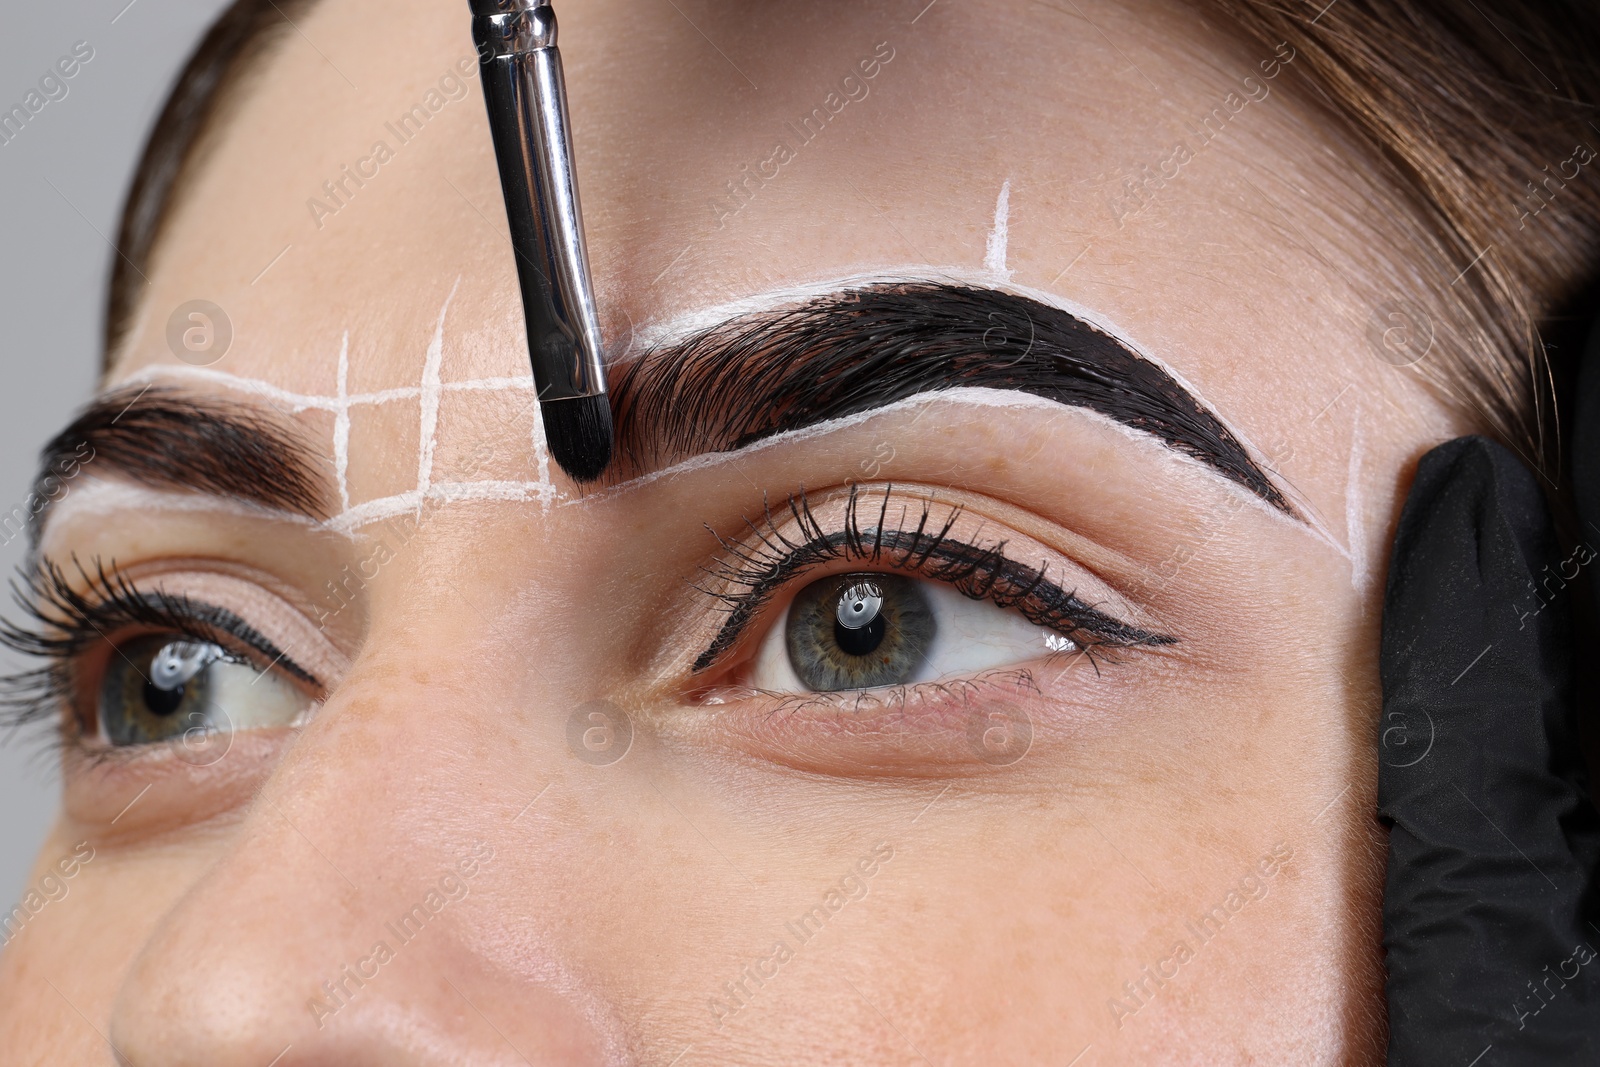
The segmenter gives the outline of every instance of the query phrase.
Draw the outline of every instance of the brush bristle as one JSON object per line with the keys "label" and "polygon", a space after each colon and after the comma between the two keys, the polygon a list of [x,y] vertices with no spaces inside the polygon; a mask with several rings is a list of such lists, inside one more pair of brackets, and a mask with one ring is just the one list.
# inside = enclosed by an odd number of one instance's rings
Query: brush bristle
{"label": "brush bristle", "polygon": [[570,478],[580,483],[593,482],[603,474],[612,459],[614,427],[608,397],[603,394],[598,396],[541,402],[540,406],[548,446],[555,461]]}

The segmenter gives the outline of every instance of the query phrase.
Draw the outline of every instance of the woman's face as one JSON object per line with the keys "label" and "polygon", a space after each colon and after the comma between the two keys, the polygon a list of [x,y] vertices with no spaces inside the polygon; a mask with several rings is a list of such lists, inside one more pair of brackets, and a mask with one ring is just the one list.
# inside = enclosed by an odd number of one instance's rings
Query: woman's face
{"label": "woman's face", "polygon": [[[40,1060],[148,1065],[1362,1062],[1381,1048],[1375,650],[1387,537],[1410,461],[1457,426],[1385,352],[1380,304],[1410,266],[1384,218],[1391,200],[1298,92],[1293,48],[1256,52],[1188,10],[1143,2],[573,3],[560,10],[589,246],[613,361],[639,393],[622,471],[580,490],[548,458],[533,401],[511,253],[464,5],[321,0],[248,83],[179,198],[107,389],[119,391],[61,484],[41,542],[69,589],[92,605],[69,650],[65,804],[0,960],[0,1043]],[[745,355],[721,321],[863,285],[865,316],[822,310],[744,330]],[[867,320],[881,312],[907,330],[895,350],[951,394],[893,392]],[[829,373],[861,376],[857,414],[815,409],[824,349]],[[225,353],[184,332],[193,299],[222,308],[233,334]],[[1028,346],[1067,347],[1078,328],[1080,372],[1057,381]],[[788,429],[735,448],[742,426]]]}

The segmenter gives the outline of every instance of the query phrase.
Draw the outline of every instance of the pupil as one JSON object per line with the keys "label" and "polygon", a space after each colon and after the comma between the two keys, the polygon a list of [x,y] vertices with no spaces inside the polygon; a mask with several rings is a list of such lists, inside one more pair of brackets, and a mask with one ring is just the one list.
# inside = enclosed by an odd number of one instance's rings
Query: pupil
{"label": "pupil", "polygon": [[834,629],[835,640],[842,651],[851,656],[865,656],[876,650],[883,641],[887,631],[887,621],[881,613],[875,613],[870,622],[862,626],[849,627],[836,619]]}
{"label": "pupil", "polygon": [[143,684],[143,697],[145,705],[151,714],[160,717],[169,716],[179,708],[183,701],[186,685],[181,683],[173,688],[162,688],[148,681]]}
{"label": "pupil", "polygon": [[158,717],[170,716],[182,706],[191,680],[217,657],[219,650],[212,644],[187,641],[173,641],[164,645],[150,661],[148,680],[143,683],[143,701],[149,712]]}

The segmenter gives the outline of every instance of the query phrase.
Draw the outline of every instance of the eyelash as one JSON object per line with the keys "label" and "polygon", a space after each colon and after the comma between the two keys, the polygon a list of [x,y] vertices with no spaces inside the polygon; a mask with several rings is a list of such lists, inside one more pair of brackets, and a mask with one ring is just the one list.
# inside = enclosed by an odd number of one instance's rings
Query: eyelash
{"label": "eyelash", "polygon": [[[1005,540],[986,547],[954,540],[950,533],[963,511],[957,506],[935,531],[929,528],[933,505],[925,499],[914,527],[907,523],[908,510],[900,507],[898,529],[885,528],[894,486],[886,486],[874,527],[862,528],[859,486],[851,482],[842,529],[828,533],[816,518],[804,488],[787,498],[786,509],[804,535],[798,542],[782,531],[770,507],[764,504],[762,522],[745,521],[755,543],[739,544],[710,531],[728,555],[704,571],[720,588],[695,587],[725,604],[728,616],[711,645],[696,659],[693,670],[700,674],[721,659],[782,587],[818,567],[837,560],[881,564],[947,584],[972,599],[1019,611],[1024,617],[1073,641],[1093,660],[1095,649],[1171,645],[1176,639],[1123,624],[1046,579],[1047,566],[1029,567],[1005,556]],[[85,591],[75,589],[60,566],[48,558],[24,572],[12,591],[29,622],[0,621],[0,645],[31,658],[46,660],[44,666],[0,676],[0,726],[15,728],[50,719],[74,697],[78,657],[96,641],[135,627],[151,632],[168,631],[199,641],[241,645],[312,688],[319,683],[253,627],[228,610],[156,590],[146,591],[97,557],[90,568],[72,556]],[[66,722],[81,727],[75,715]]]}
{"label": "eyelash", "polygon": [[740,638],[754,619],[784,585],[817,567],[835,561],[856,561],[883,565],[947,584],[971,599],[990,602],[1003,609],[1016,609],[1029,621],[1074,641],[1092,660],[1095,649],[1169,645],[1177,639],[1127,625],[1107,615],[1046,578],[1047,564],[1034,568],[1006,557],[1004,540],[986,547],[956,541],[950,534],[963,511],[958,505],[935,531],[929,528],[933,505],[925,499],[914,528],[907,521],[907,507],[900,507],[897,529],[884,528],[895,487],[887,486],[873,527],[863,528],[859,519],[862,502],[857,483],[850,483],[842,530],[827,532],[816,518],[803,488],[786,500],[787,511],[803,535],[797,542],[782,530],[764,500],[762,522],[745,521],[754,543],[732,542],[708,528],[727,555],[703,570],[712,582],[695,584],[697,590],[725,603],[728,617],[711,644],[696,660],[692,669],[697,674],[713,666]]}
{"label": "eyelash", "polygon": [[[250,663],[258,658],[314,689],[319,681],[284,654],[277,646],[231,611],[160,591],[140,589],[133,581],[96,557],[88,568],[74,554],[72,561],[84,590],[75,589],[62,567],[47,558],[19,574],[20,582],[12,582],[13,596],[25,615],[23,624],[0,620],[0,645],[29,658],[45,660],[43,666],[0,676],[0,727],[18,728],[52,719],[75,700],[78,679],[74,676],[82,653],[99,641],[115,642],[120,633],[135,629],[151,632],[170,632],[193,640],[220,645],[235,662]],[[64,717],[63,730],[78,738],[84,725],[75,714]]]}

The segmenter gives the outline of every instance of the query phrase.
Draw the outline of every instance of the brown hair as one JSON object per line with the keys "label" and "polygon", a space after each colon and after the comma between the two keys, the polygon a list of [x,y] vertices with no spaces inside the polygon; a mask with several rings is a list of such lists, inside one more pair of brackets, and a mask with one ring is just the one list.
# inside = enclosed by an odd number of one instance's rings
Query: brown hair
{"label": "brown hair", "polygon": [[[1600,252],[1600,176],[1563,174],[1576,145],[1600,130],[1588,118],[1600,95],[1599,17],[1577,0],[1301,0],[1279,7],[1263,0],[1192,0],[1199,11],[1220,16],[1223,30],[1259,46],[1264,56],[1286,41],[1298,54],[1292,68],[1307,93],[1358,142],[1412,213],[1398,223],[1439,284],[1432,300],[1421,294],[1434,343],[1428,355],[1409,368],[1490,433],[1546,472],[1555,468],[1554,386],[1583,339],[1551,318],[1587,292]],[[273,38],[315,0],[235,0],[192,55],[150,137],[125,207],[106,320],[107,361],[126,331],[136,300],[135,276],[142,278],[176,189],[202,152],[206,131]]]}
{"label": "brown hair", "polygon": [[1221,14],[1225,26],[1268,53],[1285,41],[1298,52],[1293,68],[1316,102],[1359,143],[1413,213],[1403,231],[1436,278],[1437,292],[1422,295],[1433,352],[1408,368],[1547,475],[1557,468],[1556,383],[1569,377],[1592,312],[1569,318],[1563,314],[1589,294],[1600,257],[1600,174],[1567,174],[1564,164],[1596,156],[1600,130],[1589,120],[1600,93],[1600,9],[1578,0],[1294,0],[1284,7],[1254,0],[1206,0],[1198,6]]}

